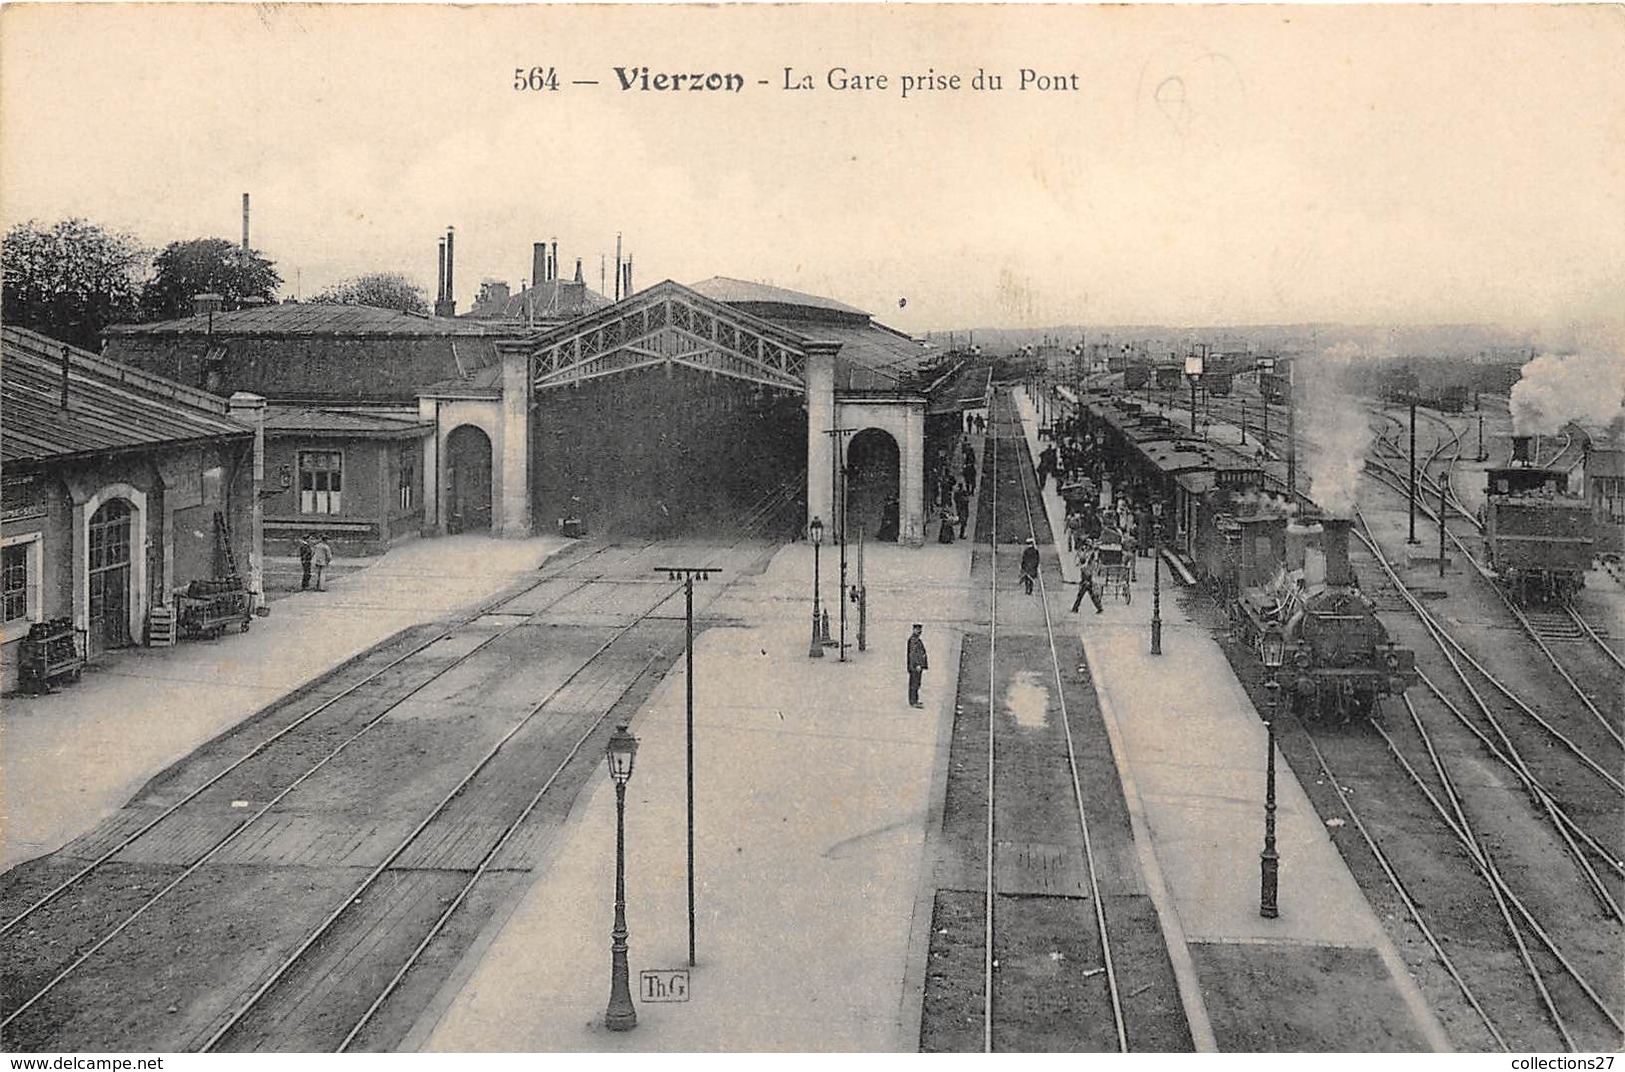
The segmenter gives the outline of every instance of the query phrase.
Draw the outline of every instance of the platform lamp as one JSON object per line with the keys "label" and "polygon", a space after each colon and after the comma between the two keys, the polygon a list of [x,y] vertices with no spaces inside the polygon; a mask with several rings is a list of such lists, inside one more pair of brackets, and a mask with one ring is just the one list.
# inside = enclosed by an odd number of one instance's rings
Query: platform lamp
{"label": "platform lamp", "polygon": [[820,549],[824,533],[824,525],[820,518],[814,517],[808,526],[808,537],[814,548],[815,556],[812,613],[812,638],[808,654],[810,658],[824,658],[820,627],[819,586]]}
{"label": "platform lamp", "polygon": [[1189,382],[1191,395],[1190,409],[1191,415],[1190,430],[1193,435],[1197,432],[1197,391],[1198,383],[1202,379],[1204,370],[1204,355],[1199,351],[1188,354],[1185,359],[1185,374]]}
{"label": "platform lamp", "polygon": [[1277,714],[1279,689],[1278,674],[1284,660],[1285,646],[1284,635],[1277,629],[1270,629],[1261,639],[1262,659],[1268,675],[1265,685],[1269,699],[1267,725],[1267,754],[1264,846],[1260,856],[1261,868],[1260,916],[1273,919],[1278,917],[1278,892],[1279,858],[1276,847],[1275,824],[1276,803],[1275,790],[1275,721]]}
{"label": "platform lamp", "polygon": [[1163,503],[1160,497],[1155,497],[1152,502],[1154,545],[1153,582],[1153,614],[1151,624],[1151,655],[1162,655],[1162,622],[1160,614],[1160,566],[1162,547],[1162,525]]}
{"label": "platform lamp", "polygon": [[609,771],[616,788],[616,885],[612,939],[612,968],[611,991],[605,1017],[605,1026],[612,1031],[632,1030],[637,1024],[637,1016],[629,989],[625,911],[625,853],[624,818],[626,785],[632,774],[638,739],[629,733],[627,723],[619,725],[609,739],[607,753]]}

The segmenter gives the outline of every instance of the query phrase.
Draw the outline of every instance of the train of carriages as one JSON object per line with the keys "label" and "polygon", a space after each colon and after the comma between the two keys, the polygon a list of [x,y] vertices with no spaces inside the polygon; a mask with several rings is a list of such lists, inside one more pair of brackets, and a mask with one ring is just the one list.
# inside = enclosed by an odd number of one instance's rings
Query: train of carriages
{"label": "train of carriages", "polygon": [[1268,488],[1261,457],[1229,445],[1192,438],[1180,424],[1125,398],[1098,391],[1084,393],[1073,434],[1083,436],[1102,467],[1115,474],[1132,499],[1172,505],[1164,521],[1164,545],[1177,552],[1226,605],[1238,636],[1262,656],[1267,642],[1281,653],[1280,681],[1296,713],[1344,721],[1368,714],[1379,696],[1400,694],[1416,681],[1414,652],[1392,643],[1370,597],[1362,592],[1348,555],[1351,520],[1324,516],[1303,500],[1292,503]]}

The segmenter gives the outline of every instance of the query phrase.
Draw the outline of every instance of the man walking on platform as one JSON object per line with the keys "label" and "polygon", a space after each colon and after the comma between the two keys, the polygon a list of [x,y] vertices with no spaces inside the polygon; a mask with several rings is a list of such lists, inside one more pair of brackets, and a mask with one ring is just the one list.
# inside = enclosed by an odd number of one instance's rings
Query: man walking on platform
{"label": "man walking on platform", "polygon": [[914,708],[922,708],[919,693],[923,672],[928,669],[928,658],[922,635],[923,624],[915,623],[907,645],[907,666],[909,685],[909,705]]}
{"label": "man walking on platform", "polygon": [[1098,591],[1094,582],[1094,577],[1098,556],[1096,549],[1090,544],[1084,543],[1078,553],[1077,560],[1080,570],[1080,579],[1071,612],[1076,614],[1086,593],[1093,603],[1098,614],[1103,613],[1103,608]]}
{"label": "man walking on platform", "polygon": [[959,521],[958,535],[961,539],[965,538],[971,496],[967,486],[962,484],[955,490],[954,501]]}
{"label": "man walking on platform", "polygon": [[1033,594],[1039,567],[1039,552],[1033,540],[1029,539],[1026,547],[1023,551],[1021,559],[1021,578],[1026,594]]}

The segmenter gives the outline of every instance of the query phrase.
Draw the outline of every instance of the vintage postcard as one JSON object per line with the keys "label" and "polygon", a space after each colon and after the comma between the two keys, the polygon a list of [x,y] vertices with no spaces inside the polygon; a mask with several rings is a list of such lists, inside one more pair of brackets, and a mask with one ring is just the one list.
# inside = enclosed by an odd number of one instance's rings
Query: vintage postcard
{"label": "vintage postcard", "polygon": [[1524,1069],[1609,1069],[1625,1019],[1625,13],[1620,6],[19,4],[0,9],[0,579],[0,1043],[18,1067],[162,1069],[213,1054],[373,1052],[450,1067],[457,1055],[707,1053],[1504,1053]]}

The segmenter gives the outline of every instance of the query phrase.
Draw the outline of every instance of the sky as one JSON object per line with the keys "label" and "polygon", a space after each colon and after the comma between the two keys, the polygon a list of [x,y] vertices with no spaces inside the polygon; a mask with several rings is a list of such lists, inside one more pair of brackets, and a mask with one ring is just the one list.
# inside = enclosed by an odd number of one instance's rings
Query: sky
{"label": "sky", "polygon": [[[532,241],[557,239],[564,275],[581,256],[590,285],[621,231],[638,286],[726,275],[832,296],[906,330],[1083,323],[1245,324],[1294,322],[1572,324],[1625,318],[1625,8],[1614,7],[1407,8],[920,6],[420,8],[407,6],[8,6],[0,11],[0,215],[6,223],[81,215],[154,245],[196,236],[240,237],[240,194],[252,194],[252,244],[276,261],[292,294],[368,271],[403,271],[433,293],[437,238],[457,227],[456,298],[466,310],[482,278],[527,278]],[[614,67],[742,74],[740,93],[622,91]],[[515,68],[554,69],[559,90],[514,90]],[[832,89],[834,68],[888,77],[886,88]],[[901,76],[959,75],[960,87],[901,93]],[[1022,67],[1053,78],[1063,89],[1018,88]],[[1003,77],[1001,91],[970,88],[977,70]],[[785,69],[812,77],[813,90],[784,90]]]}

